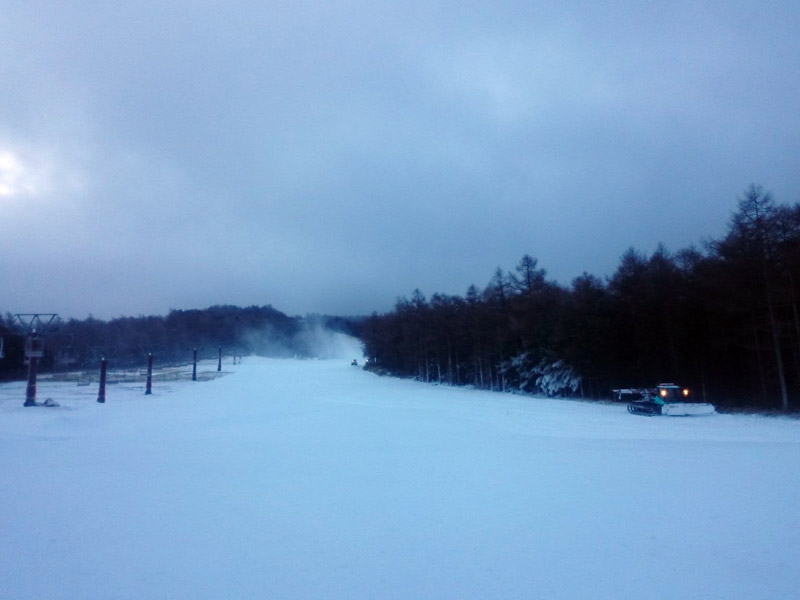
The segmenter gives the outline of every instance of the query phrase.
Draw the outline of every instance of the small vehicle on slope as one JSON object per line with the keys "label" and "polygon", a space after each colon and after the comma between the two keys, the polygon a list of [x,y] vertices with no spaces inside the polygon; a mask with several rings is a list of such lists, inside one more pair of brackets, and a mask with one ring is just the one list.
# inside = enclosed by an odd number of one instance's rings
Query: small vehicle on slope
{"label": "small vehicle on slope", "polygon": [[715,407],[709,403],[697,403],[689,400],[690,393],[688,388],[683,388],[673,383],[660,383],[656,388],[648,389],[636,389],[614,390],[618,397],[636,392],[640,394],[641,399],[629,401],[627,408],[631,414],[650,416],[660,415],[671,416],[694,416],[709,415],[715,413]]}

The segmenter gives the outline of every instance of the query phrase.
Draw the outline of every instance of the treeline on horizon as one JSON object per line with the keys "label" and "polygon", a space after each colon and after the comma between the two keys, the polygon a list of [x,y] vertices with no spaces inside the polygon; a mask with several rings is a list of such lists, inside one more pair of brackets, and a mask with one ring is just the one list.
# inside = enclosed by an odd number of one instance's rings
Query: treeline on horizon
{"label": "treeline on horizon", "polygon": [[[244,307],[220,305],[204,309],[172,310],[165,316],[121,317],[107,321],[90,317],[84,320],[70,319],[58,322],[52,330],[44,335],[45,353],[38,363],[41,372],[96,369],[101,359],[106,358],[112,367],[125,368],[145,365],[149,352],[159,364],[180,364],[192,361],[194,348],[198,349],[198,358],[217,358],[220,346],[225,356],[246,356],[252,354],[270,357],[314,357],[322,330],[338,331],[353,334],[352,325],[348,319],[324,315],[311,315],[304,317],[290,317],[269,305]],[[0,380],[23,379],[28,372],[24,364],[27,332],[15,315],[8,313],[0,318],[0,335],[4,341],[4,358],[0,360]]]}
{"label": "treeline on horizon", "polygon": [[498,268],[484,289],[471,285],[464,296],[435,294],[428,299],[417,289],[410,298],[400,298],[392,312],[372,315],[362,326],[361,337],[372,368],[394,375],[451,385],[468,385],[483,389],[609,400],[612,388],[653,387],[660,382],[670,381],[692,388],[694,399],[729,408],[798,411],[800,392],[800,205],[779,205],[761,186],[751,185],[744,191],[723,238],[670,253],[661,243],[650,257],[630,247],[622,256],[617,270],[604,280],[585,272],[565,287],[549,279],[534,257],[525,255],[511,273]]}

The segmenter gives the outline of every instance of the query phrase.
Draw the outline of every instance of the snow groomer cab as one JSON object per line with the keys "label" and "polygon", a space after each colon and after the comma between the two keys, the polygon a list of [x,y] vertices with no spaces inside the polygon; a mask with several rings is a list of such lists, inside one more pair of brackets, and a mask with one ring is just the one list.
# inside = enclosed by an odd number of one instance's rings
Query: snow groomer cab
{"label": "snow groomer cab", "polygon": [[689,400],[690,390],[672,383],[660,383],[653,389],[641,390],[642,399],[631,401],[628,405],[628,413],[649,416],[661,415],[668,416],[696,416],[713,414],[715,410],[714,405],[707,403],[696,403]]}

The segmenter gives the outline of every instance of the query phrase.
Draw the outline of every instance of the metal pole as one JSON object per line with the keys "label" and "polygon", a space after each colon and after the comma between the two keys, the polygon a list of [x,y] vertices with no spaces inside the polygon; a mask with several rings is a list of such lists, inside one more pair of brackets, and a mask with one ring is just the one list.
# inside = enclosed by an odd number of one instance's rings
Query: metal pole
{"label": "metal pole", "polygon": [[106,384],[107,362],[106,358],[102,358],[101,363],[100,379],[98,395],[97,400],[98,403],[105,403],[106,399]]}
{"label": "metal pole", "polygon": [[36,384],[38,356],[29,356],[29,364],[27,385],[26,392],[26,399],[24,405],[27,407],[36,405],[36,393],[37,389]]}
{"label": "metal pole", "polygon": [[197,361],[197,350],[198,349],[194,348],[193,353],[193,366],[192,377],[192,381],[196,381]]}
{"label": "metal pole", "polygon": [[151,352],[148,355],[147,375],[146,388],[145,395],[149,395],[152,394],[152,378],[153,356]]}
{"label": "metal pole", "polygon": [[221,345],[218,349],[218,366],[217,371],[220,372],[221,370],[221,362],[222,350]]}

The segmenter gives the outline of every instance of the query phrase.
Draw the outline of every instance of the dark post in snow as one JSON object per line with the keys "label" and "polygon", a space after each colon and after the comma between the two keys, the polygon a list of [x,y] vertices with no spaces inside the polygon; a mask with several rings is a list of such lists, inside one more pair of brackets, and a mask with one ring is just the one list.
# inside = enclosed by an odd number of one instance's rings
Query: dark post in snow
{"label": "dark post in snow", "polygon": [[153,356],[151,352],[148,355],[147,373],[146,388],[145,395],[152,395],[152,378]]}
{"label": "dark post in snow", "polygon": [[16,316],[22,326],[28,333],[25,350],[25,355],[28,360],[28,376],[24,406],[36,406],[36,383],[38,360],[44,353],[44,340],[42,336],[51,329],[58,316],[56,313],[17,313]]}
{"label": "dark post in snow", "polygon": [[193,366],[192,377],[192,381],[196,381],[197,361],[197,350],[198,349],[194,348],[193,353]]}
{"label": "dark post in snow", "polygon": [[28,377],[26,391],[26,398],[24,406],[35,406],[36,394],[36,389],[37,363],[38,359],[35,357],[30,357],[29,362]]}
{"label": "dark post in snow", "polygon": [[28,377],[26,391],[26,399],[24,405],[27,407],[36,405],[36,398],[37,386],[36,382],[37,374],[38,359],[43,353],[43,347],[41,338],[33,337],[29,339],[29,347],[26,352],[29,362]]}
{"label": "dark post in snow", "polygon": [[104,357],[101,361],[100,380],[97,401],[99,403],[105,403],[106,397],[106,383],[107,361]]}
{"label": "dark post in snow", "polygon": [[221,345],[218,349],[218,366],[217,371],[220,372],[221,370],[221,364],[222,350]]}

